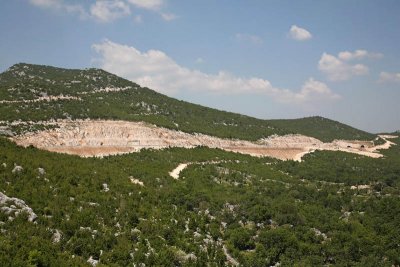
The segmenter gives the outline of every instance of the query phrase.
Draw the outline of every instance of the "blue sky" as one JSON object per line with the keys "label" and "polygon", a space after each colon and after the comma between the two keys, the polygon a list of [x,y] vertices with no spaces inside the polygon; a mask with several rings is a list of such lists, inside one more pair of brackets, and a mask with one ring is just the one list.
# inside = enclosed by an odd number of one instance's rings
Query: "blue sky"
{"label": "blue sky", "polygon": [[199,1],[145,0],[14,0],[0,2],[0,72],[19,62],[51,65],[69,68],[99,67],[176,98],[217,108],[246,114],[260,118],[293,118],[315,115],[325,116],[371,132],[400,130],[400,48],[400,1],[347,1],[259,1],[205,0]]}

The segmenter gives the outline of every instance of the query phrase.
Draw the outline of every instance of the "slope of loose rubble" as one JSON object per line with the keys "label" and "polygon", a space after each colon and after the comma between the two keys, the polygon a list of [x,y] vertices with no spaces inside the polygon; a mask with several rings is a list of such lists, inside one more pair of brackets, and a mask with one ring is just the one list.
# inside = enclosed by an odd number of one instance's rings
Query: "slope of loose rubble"
{"label": "slope of loose rubble", "polygon": [[[139,151],[144,148],[162,149],[172,147],[192,148],[198,146],[204,146],[257,156],[267,156],[285,160],[289,159],[300,160],[303,155],[318,150],[344,151],[376,158],[382,156],[376,150],[389,148],[392,143],[388,141],[382,145],[374,146],[373,142],[336,140],[330,143],[324,143],[315,138],[302,135],[294,135],[274,136],[254,142],[234,139],[224,139],[202,134],[191,134],[159,127],[141,122],[112,121],[96,120],[81,120],[75,121],[63,120],[49,123],[58,127],[58,128],[20,135],[11,138],[18,144],[24,146],[32,145],[49,151],[73,154],[85,157],[94,156],[102,156],[133,152]],[[380,136],[385,139],[389,136]]]}

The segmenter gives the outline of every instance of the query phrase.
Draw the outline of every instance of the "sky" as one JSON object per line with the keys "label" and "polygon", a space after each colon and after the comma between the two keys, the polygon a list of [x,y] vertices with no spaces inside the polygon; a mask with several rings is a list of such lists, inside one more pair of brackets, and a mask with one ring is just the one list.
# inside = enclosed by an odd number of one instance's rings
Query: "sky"
{"label": "sky", "polygon": [[332,1],[236,0],[13,0],[0,2],[0,72],[19,62],[50,65],[67,68],[101,68],[172,97],[215,108],[244,114],[264,119],[295,118],[318,115],[333,119],[370,132],[390,132],[400,129],[400,0],[338,0]]}

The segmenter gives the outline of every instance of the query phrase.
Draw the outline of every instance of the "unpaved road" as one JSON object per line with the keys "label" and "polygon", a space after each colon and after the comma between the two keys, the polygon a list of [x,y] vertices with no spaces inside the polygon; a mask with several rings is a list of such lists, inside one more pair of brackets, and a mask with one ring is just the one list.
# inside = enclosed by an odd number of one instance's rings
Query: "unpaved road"
{"label": "unpaved road", "polygon": [[175,179],[179,179],[179,176],[180,172],[184,170],[188,165],[188,163],[182,163],[180,164],[173,170],[168,174]]}
{"label": "unpaved road", "polygon": [[159,127],[141,122],[94,120],[81,120],[75,121],[64,120],[50,123],[57,124],[58,128],[12,137],[11,139],[20,145],[25,146],[32,145],[41,149],[57,152],[78,155],[83,157],[112,155],[139,151],[144,148],[161,149],[171,147],[177,147],[192,148],[198,146],[204,146],[256,156],[268,156],[284,160],[291,159],[300,161],[302,156],[316,150],[324,150],[343,151],[376,158],[383,156],[377,150],[382,149],[388,149],[393,143],[387,140],[388,136],[382,136],[386,141],[384,145],[374,146],[373,142],[336,140],[330,143],[324,143],[317,139],[302,135],[271,136],[256,142],[241,140],[224,139],[202,134],[191,134]]}

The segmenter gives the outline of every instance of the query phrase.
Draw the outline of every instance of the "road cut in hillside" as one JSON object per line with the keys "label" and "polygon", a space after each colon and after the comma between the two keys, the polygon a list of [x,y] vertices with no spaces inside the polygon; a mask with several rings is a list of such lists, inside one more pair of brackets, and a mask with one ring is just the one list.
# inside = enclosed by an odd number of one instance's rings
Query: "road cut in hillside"
{"label": "road cut in hillside", "polygon": [[85,157],[96,156],[103,156],[134,152],[145,148],[160,149],[172,147],[192,148],[198,146],[206,146],[212,148],[219,148],[224,150],[257,156],[267,156],[285,160],[291,159],[300,161],[303,155],[318,150],[324,150],[343,151],[376,158],[383,156],[377,150],[388,148],[395,143],[386,140],[391,136],[382,136],[386,141],[384,145],[374,146],[373,141],[354,141],[336,140],[330,143],[325,143],[315,138],[296,134],[280,136],[275,135],[253,142],[234,139],[226,139],[200,134],[191,134],[159,127],[141,122],[94,120],[64,120],[48,123],[59,128],[57,128],[11,137],[18,145],[27,146],[32,145],[38,148],[50,151],[77,155]]}

